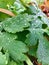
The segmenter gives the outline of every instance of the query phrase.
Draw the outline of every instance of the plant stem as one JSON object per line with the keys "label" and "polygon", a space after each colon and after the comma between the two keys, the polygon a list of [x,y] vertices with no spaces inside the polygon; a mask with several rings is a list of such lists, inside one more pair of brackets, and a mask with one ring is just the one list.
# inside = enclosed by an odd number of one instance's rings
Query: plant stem
{"label": "plant stem", "polygon": [[26,63],[29,65],[33,65],[33,64],[29,58],[27,57],[26,59]]}

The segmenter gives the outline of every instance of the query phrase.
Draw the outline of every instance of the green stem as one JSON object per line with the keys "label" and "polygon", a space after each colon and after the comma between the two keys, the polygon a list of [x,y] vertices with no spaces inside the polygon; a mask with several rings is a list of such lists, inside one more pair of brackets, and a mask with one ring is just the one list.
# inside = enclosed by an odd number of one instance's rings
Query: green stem
{"label": "green stem", "polygon": [[26,59],[26,63],[29,65],[33,65],[33,64],[29,58],[27,57]]}

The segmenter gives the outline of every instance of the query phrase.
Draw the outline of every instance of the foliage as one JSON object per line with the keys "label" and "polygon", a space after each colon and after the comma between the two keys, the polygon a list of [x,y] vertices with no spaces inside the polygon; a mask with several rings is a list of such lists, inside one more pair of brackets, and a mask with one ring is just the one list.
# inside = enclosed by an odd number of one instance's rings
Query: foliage
{"label": "foliage", "polygon": [[[37,3],[38,5],[37,1],[33,1],[27,0],[27,3],[26,0],[22,1],[24,0],[15,0],[17,1],[13,0],[9,1],[10,0],[1,0],[0,3],[1,6],[0,7],[1,8],[7,9],[15,14],[15,16],[11,17],[7,15],[3,16],[5,14],[1,13],[2,16],[0,18],[0,65],[24,65],[24,61],[27,65],[33,65],[33,64],[29,56],[33,56],[37,59],[38,63],[42,64],[43,65],[49,65],[49,19],[47,17],[41,10],[38,6]],[[4,3],[4,5],[1,4]],[[8,7],[7,5],[8,3]],[[30,3],[31,2],[33,3]]]}

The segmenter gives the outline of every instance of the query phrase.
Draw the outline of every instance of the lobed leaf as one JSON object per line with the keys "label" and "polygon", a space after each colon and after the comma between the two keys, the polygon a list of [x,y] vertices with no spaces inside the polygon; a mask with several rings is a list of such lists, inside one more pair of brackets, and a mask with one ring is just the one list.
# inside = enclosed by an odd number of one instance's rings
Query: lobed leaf
{"label": "lobed leaf", "polygon": [[45,64],[49,64],[49,41],[45,38],[41,38],[39,41],[39,43],[37,53],[38,61],[44,63]]}
{"label": "lobed leaf", "polygon": [[[21,60],[19,61],[24,61],[26,58],[27,57],[23,54],[25,53],[29,50],[28,49],[26,45],[24,43],[20,41],[14,40],[15,38],[16,37],[6,33],[0,33],[0,46],[2,46],[4,50],[8,50],[9,51],[9,55],[16,61]],[[12,37],[13,37],[13,38],[12,39]]]}
{"label": "lobed leaf", "polygon": [[20,14],[14,17],[6,19],[8,20],[3,21],[3,26],[4,30],[9,32],[14,33],[19,32],[25,30],[23,29],[30,26],[29,20],[30,22],[30,16],[29,18],[28,14]]}

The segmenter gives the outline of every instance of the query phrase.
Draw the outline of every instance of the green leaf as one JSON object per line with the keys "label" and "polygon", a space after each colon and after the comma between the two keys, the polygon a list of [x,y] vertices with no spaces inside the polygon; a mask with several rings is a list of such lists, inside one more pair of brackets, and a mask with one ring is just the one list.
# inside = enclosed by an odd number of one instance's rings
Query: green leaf
{"label": "green leaf", "polygon": [[16,62],[12,60],[12,61],[9,62],[8,65],[24,65],[24,63],[19,61],[20,62]]}
{"label": "green leaf", "polygon": [[35,16],[34,15],[34,19],[32,21],[30,28],[36,28],[34,29],[38,28],[42,28],[42,25],[43,23],[40,18],[39,18]]}
{"label": "green leaf", "polygon": [[[16,0],[13,6],[13,10],[11,10],[17,14],[21,14],[20,13],[25,11],[26,9],[22,4],[20,1],[21,0],[16,1],[18,0]],[[12,9],[12,6],[11,7]]]}
{"label": "green leaf", "polygon": [[8,63],[8,55],[7,57],[8,53],[2,54],[2,52],[0,52],[0,65],[7,65]]}
{"label": "green leaf", "polygon": [[[29,11],[29,14],[33,14],[34,20],[32,21],[37,21],[43,24],[47,24],[48,28],[49,26],[49,20],[45,14],[37,7],[39,6],[33,5],[34,6],[31,5],[29,6],[28,7],[27,12],[28,10],[27,14]],[[35,22],[35,24],[36,24],[36,23]],[[39,23],[38,22],[38,24],[39,24]]]}
{"label": "green leaf", "polygon": [[44,30],[42,29],[39,28],[35,29],[30,29],[30,32],[27,36],[27,37],[26,41],[25,41],[27,45],[32,46],[32,45],[36,45],[39,39],[40,37],[41,39],[42,34],[43,36]]}
{"label": "green leaf", "polygon": [[[23,42],[15,40],[10,36],[8,34],[7,36],[5,32],[5,34],[1,33],[0,34],[0,46],[2,46],[4,50],[8,50],[9,51],[9,55],[16,61],[21,60],[19,61],[24,61],[26,58],[27,57],[23,54],[26,53],[28,50],[27,46],[23,43]],[[11,40],[11,38],[12,38],[12,39]]]}
{"label": "green leaf", "polygon": [[39,43],[37,53],[38,61],[46,64],[49,64],[49,41],[45,38],[41,38],[39,41]]}
{"label": "green leaf", "polygon": [[17,65],[24,65],[24,63],[22,62],[17,62]]}
{"label": "green leaf", "polygon": [[37,5],[33,6],[31,5],[29,6],[28,7],[27,12],[29,12],[31,14],[35,15],[40,11],[36,10],[39,8],[35,6]]}
{"label": "green leaf", "polygon": [[10,17],[10,16],[4,13],[0,12],[0,21],[4,21],[6,19]]}
{"label": "green leaf", "polygon": [[17,65],[17,63],[13,61],[11,61],[7,64],[10,65]]}
{"label": "green leaf", "polygon": [[[32,46],[32,45],[36,45],[40,37],[43,35],[44,32],[46,32],[48,34],[48,30],[46,28],[49,27],[49,21],[48,18],[45,16],[45,14],[42,13],[42,11],[40,11],[40,9],[39,9],[39,12],[36,12],[36,15],[33,16],[32,18],[32,20],[29,30],[31,32],[29,34],[28,33],[26,37],[27,37],[26,41],[25,41],[27,43],[27,45]],[[45,25],[45,29],[44,30],[43,23]],[[31,9],[33,14],[33,13],[34,10]],[[37,7],[35,8],[36,11]],[[35,12],[34,12],[35,13]],[[43,28],[42,28],[43,27]]]}
{"label": "green leaf", "polygon": [[0,8],[7,8],[7,5],[9,5],[9,6],[13,4],[14,4],[15,0],[0,0]]}
{"label": "green leaf", "polygon": [[37,57],[36,55],[37,49],[37,45],[35,46],[30,47],[28,54],[32,56]]}
{"label": "green leaf", "polygon": [[40,19],[43,24],[47,24],[48,28],[49,26],[49,20],[45,14],[40,10],[39,9],[39,13],[36,15],[39,19],[40,17]]}
{"label": "green leaf", "polygon": [[49,64],[43,63],[41,64],[44,65],[49,65]]}
{"label": "green leaf", "polygon": [[15,34],[13,34],[6,32],[1,33],[0,31],[0,36],[6,39],[6,38],[10,38],[8,39],[13,40],[17,38],[17,35]]}
{"label": "green leaf", "polygon": [[44,29],[42,29],[42,25],[43,23],[40,18],[39,16],[38,18],[37,14],[35,17],[35,14],[33,18],[32,16],[32,21],[29,29],[30,33],[26,35],[28,36],[25,37],[27,37],[26,41],[27,45],[32,46],[32,45],[36,45],[38,40],[39,40],[40,36],[42,36],[44,32]]}
{"label": "green leaf", "polygon": [[30,22],[30,16],[29,18],[28,14],[20,14],[14,17],[6,19],[8,20],[3,21],[3,28],[7,31],[13,33],[19,32],[25,30],[23,29],[30,26],[29,20]]}

